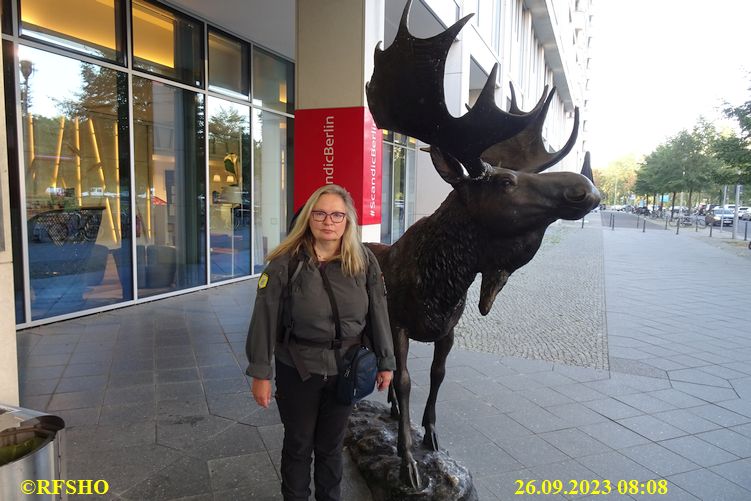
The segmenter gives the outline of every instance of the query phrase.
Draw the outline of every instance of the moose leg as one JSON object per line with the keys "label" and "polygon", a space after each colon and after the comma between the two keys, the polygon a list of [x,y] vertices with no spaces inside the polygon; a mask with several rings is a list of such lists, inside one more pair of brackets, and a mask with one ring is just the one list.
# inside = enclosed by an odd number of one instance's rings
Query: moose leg
{"label": "moose leg", "polygon": [[447,357],[453,345],[454,339],[454,332],[452,328],[447,335],[434,343],[434,358],[431,366],[430,381],[430,389],[423,416],[422,423],[425,430],[423,441],[423,445],[427,448],[434,451],[438,451],[439,449],[437,437],[435,431],[436,414],[435,409],[437,398],[437,394],[445,376],[445,365]]}
{"label": "moose leg", "polygon": [[[411,387],[411,381],[407,366],[407,362],[409,346],[409,340],[404,330],[400,329],[394,336],[394,344],[397,366],[395,378],[392,384],[395,389],[398,405],[399,422],[397,450],[402,459],[400,469],[400,480],[414,489],[418,489],[422,486],[417,464],[412,454],[412,441],[410,421],[409,402]],[[393,414],[393,403],[392,405],[392,416]]]}
{"label": "moose leg", "polygon": [[391,405],[390,414],[393,419],[399,419],[399,413],[398,400],[396,394],[395,385],[392,383],[389,387],[388,399],[387,400]]}

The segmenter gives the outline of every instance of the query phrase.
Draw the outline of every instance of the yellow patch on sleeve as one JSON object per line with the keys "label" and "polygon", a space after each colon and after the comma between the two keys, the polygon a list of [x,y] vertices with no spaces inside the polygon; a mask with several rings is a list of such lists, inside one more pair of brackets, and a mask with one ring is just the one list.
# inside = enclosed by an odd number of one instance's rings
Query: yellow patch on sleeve
{"label": "yellow patch on sleeve", "polygon": [[262,289],[266,287],[268,283],[269,278],[267,274],[266,273],[262,273],[258,281],[258,289]]}

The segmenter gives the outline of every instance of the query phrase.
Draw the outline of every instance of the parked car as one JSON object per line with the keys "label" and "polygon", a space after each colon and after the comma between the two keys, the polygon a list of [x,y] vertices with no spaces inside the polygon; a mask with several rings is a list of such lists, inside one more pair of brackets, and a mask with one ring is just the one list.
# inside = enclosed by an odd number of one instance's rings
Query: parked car
{"label": "parked car", "polygon": [[749,207],[745,206],[742,206],[738,208],[738,215],[739,219],[744,219],[744,217],[743,216],[748,214],[749,212]]}
{"label": "parked car", "polygon": [[707,225],[711,225],[718,226],[722,224],[722,226],[732,226],[733,222],[734,215],[734,211],[730,209],[719,208],[715,208],[707,213],[705,217],[705,221]]}

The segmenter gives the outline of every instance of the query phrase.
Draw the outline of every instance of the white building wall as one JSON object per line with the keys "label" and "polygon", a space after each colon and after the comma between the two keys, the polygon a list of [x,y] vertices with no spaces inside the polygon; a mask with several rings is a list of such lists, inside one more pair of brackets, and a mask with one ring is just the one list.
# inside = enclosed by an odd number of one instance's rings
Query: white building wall
{"label": "white building wall", "polygon": [[[457,115],[465,113],[465,103],[473,103],[481,87],[477,82],[470,86],[470,61],[474,61],[487,76],[495,64],[499,64],[499,75],[496,84],[496,103],[506,110],[510,99],[509,82],[513,83],[520,109],[531,110],[541,97],[545,85],[557,87],[556,97],[551,105],[544,129],[545,136],[551,147],[557,150],[565,144],[573,128],[574,106],[579,107],[580,114],[579,137],[577,144],[565,159],[550,170],[580,171],[584,156],[586,112],[584,107],[586,87],[586,69],[588,57],[590,12],[592,0],[423,0],[425,5],[443,26],[450,26],[457,19],[455,11],[462,17],[471,13],[476,14],[459,35],[459,40],[450,51],[445,84],[446,101],[450,111]],[[418,151],[417,166],[416,219],[431,214],[451,189],[435,173],[428,155]],[[436,34],[438,29],[429,33],[418,33],[413,29],[416,35],[424,37]],[[455,75],[456,68],[461,68],[461,75]]]}

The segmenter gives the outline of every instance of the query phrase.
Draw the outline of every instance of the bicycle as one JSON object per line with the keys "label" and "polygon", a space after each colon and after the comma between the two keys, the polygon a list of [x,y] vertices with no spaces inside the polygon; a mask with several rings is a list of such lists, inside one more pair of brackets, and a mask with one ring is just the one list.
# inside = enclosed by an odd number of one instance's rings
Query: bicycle
{"label": "bicycle", "polygon": [[677,216],[669,220],[668,223],[669,226],[674,227],[677,225],[684,226],[693,226],[698,223],[698,219],[696,219],[692,216],[686,215],[681,216]]}

